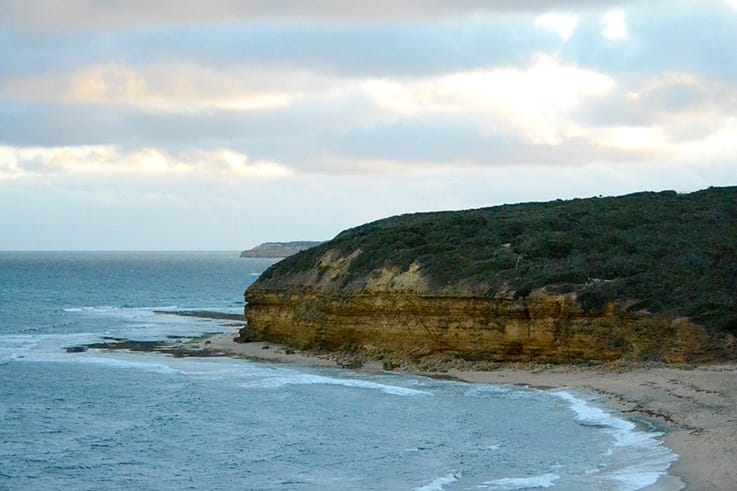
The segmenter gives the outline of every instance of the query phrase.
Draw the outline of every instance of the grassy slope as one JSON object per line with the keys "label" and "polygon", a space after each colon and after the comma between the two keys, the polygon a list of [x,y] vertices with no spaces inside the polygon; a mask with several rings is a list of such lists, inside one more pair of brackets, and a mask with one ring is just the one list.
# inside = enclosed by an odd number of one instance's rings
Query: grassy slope
{"label": "grassy slope", "polygon": [[412,262],[420,263],[435,287],[448,287],[464,280],[487,285],[490,296],[506,285],[522,296],[539,287],[562,292],[576,291],[585,309],[595,312],[611,300],[630,309],[690,316],[700,324],[737,333],[737,187],[709,189],[689,194],[678,194],[674,192],[640,193],[625,196],[509,205],[465,211],[408,214],[381,220],[344,231],[331,241],[293,256],[272,266],[262,277],[262,281],[278,282],[280,275],[315,267],[317,260],[328,250],[333,249],[347,255],[360,248],[362,252],[352,263],[344,282],[359,281],[373,270],[386,266],[397,266],[405,270]]}

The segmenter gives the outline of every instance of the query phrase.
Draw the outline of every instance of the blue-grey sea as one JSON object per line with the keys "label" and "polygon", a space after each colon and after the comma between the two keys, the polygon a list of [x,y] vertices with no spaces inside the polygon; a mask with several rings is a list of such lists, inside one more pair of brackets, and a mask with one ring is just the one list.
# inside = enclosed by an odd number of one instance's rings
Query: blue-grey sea
{"label": "blue-grey sea", "polygon": [[666,473],[676,456],[661,443],[662,435],[648,425],[632,423],[597,404],[591,396],[563,391],[460,383],[416,376],[271,364],[228,358],[178,358],[156,353],[93,350],[71,354],[63,348],[99,341],[106,337],[151,340],[233,330],[228,322],[154,313],[154,310],[201,310],[243,312],[243,291],[273,261],[239,258],[237,252],[0,252],[0,490],[511,490],[536,489],[585,490],[633,490],[645,488]]}

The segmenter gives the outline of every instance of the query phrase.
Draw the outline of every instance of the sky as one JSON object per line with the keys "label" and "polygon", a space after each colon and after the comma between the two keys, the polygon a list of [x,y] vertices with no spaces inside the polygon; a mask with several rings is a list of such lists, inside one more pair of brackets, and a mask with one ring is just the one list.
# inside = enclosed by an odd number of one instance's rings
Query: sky
{"label": "sky", "polygon": [[281,0],[0,0],[0,246],[0,250],[241,250],[266,241],[325,240],[350,227],[395,214],[672,189],[681,192],[737,184],[737,1],[479,0]]}

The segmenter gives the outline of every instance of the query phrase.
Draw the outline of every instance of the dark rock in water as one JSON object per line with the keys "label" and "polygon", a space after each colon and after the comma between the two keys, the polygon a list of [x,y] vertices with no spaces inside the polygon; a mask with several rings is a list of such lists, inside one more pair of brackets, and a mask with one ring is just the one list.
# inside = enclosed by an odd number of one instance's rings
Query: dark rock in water
{"label": "dark rock in water", "polygon": [[138,341],[120,338],[121,339],[114,342],[92,343],[85,345],[85,348],[105,350],[126,350],[144,352],[150,352],[157,351],[161,348],[165,347],[166,343],[162,341]]}
{"label": "dark rock in water", "polygon": [[[89,350],[102,350],[107,351],[124,350],[138,352],[154,352],[169,355],[177,358],[188,357],[216,357],[225,356],[225,352],[208,349],[203,349],[196,345],[191,345],[178,343],[172,344],[164,340],[150,341],[139,341],[120,338],[115,338],[120,340],[94,343],[83,345],[73,346],[65,348],[67,352],[74,353],[85,352]],[[205,340],[204,344],[211,344],[209,340]]]}
{"label": "dark rock in water", "polygon": [[189,317],[194,317],[206,319],[227,320],[243,320],[244,318],[243,313],[232,313],[212,311],[202,310],[180,310],[176,311],[162,310],[154,310],[154,313],[165,315],[173,315]]}

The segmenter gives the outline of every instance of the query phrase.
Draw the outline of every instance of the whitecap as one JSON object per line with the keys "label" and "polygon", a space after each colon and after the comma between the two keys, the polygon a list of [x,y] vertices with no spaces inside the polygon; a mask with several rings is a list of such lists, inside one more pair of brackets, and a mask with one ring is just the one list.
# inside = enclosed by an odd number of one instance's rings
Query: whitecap
{"label": "whitecap", "polygon": [[[164,364],[145,362],[113,357],[91,356],[82,355],[75,357],[74,361],[80,363],[86,363],[103,365],[107,367],[119,369],[134,369],[164,374],[179,374],[183,372]],[[62,358],[55,358],[46,361],[60,361]]]}
{"label": "whitecap", "polygon": [[560,476],[552,473],[528,477],[504,478],[486,482],[478,488],[482,489],[486,489],[494,491],[512,491],[519,490],[544,489],[553,487]]}
{"label": "whitecap", "polygon": [[450,473],[443,476],[436,478],[429,483],[419,487],[413,489],[413,491],[442,491],[446,485],[454,482],[458,480],[458,475]]}
{"label": "whitecap", "polygon": [[90,313],[107,313],[112,311],[116,311],[122,308],[118,306],[107,305],[102,306],[91,306],[75,307],[63,308],[62,310],[66,312],[75,313],[81,312]]}
{"label": "whitecap", "polygon": [[34,347],[38,345],[38,340],[35,336],[27,335],[5,335],[0,337],[0,364],[5,364],[11,361],[25,357]]}
{"label": "whitecap", "polygon": [[35,335],[23,334],[0,335],[0,363],[4,364],[14,360],[34,361],[40,356],[52,353],[59,353],[64,347],[69,346],[87,343],[98,339],[96,335],[88,333],[73,333],[69,334],[33,334]]}
{"label": "whitecap", "polygon": [[378,390],[391,395],[404,396],[427,395],[433,395],[429,392],[405,387],[378,383],[366,380],[343,378],[337,378],[314,374],[282,370],[273,370],[269,372],[265,371],[260,375],[240,386],[248,388],[277,388],[289,385],[336,385],[354,388],[374,390]]}

